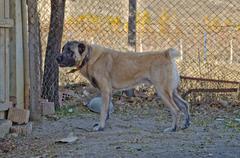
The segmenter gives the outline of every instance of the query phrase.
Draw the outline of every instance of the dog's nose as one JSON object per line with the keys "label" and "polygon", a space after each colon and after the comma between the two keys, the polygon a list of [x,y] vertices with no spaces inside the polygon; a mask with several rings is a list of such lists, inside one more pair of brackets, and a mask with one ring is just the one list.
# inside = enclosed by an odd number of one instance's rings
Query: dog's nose
{"label": "dog's nose", "polygon": [[62,60],[62,56],[60,54],[59,57],[58,55],[56,59],[59,64]]}

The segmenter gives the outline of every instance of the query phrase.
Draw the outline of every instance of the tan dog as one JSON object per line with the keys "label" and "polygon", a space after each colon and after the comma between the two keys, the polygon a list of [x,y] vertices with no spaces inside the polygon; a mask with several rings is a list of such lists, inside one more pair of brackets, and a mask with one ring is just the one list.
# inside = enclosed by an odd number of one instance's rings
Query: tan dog
{"label": "tan dog", "polygon": [[158,94],[166,106],[170,108],[173,120],[170,128],[165,129],[165,131],[176,131],[178,122],[180,115],[180,111],[184,112],[185,120],[183,128],[187,128],[190,124],[189,107],[188,103],[180,97],[177,91],[179,80],[179,76],[174,58],[179,56],[179,52],[172,48],[161,52],[155,51],[157,52],[133,53],[134,52],[125,53],[106,48],[96,45],[89,45],[84,42],[74,41],[70,41],[65,44],[61,53],[57,58],[60,67],[77,67],[84,76],[96,87],[101,91],[103,101],[103,105],[101,111],[99,124],[94,125],[94,130],[98,131],[104,129],[106,120],[109,114],[109,105],[113,90],[123,90],[132,88],[137,85],[143,83],[149,83],[154,85]]}

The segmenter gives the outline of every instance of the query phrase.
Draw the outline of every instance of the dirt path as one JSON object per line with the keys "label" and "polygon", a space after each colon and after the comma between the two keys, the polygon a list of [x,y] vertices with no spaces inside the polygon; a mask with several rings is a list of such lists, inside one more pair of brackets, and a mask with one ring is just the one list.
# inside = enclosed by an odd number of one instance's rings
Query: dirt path
{"label": "dirt path", "polygon": [[[98,115],[87,110],[83,107],[73,109],[74,113],[69,116],[64,116],[57,120],[49,119],[45,119],[41,122],[34,124],[33,134],[28,137],[24,137],[12,138],[5,140],[11,142],[13,147],[10,151],[0,152],[1,157],[35,157],[39,158],[43,157],[60,157],[64,158],[71,157],[85,157],[89,158],[102,157],[140,157],[144,158],[149,157],[176,157],[180,158],[184,157],[195,158],[203,157],[230,158],[240,158],[240,123],[233,119],[239,116],[239,110],[234,112],[227,112],[223,110],[212,108],[196,110],[192,115],[192,124],[190,128],[186,130],[180,130],[174,133],[163,133],[162,130],[170,125],[170,116],[168,111],[163,107],[153,106],[137,108],[133,107],[122,107],[115,110],[107,124],[105,131],[101,132],[91,132],[92,126],[98,119]],[[70,144],[63,144],[55,143],[56,140],[66,137],[71,132],[80,139]]]}

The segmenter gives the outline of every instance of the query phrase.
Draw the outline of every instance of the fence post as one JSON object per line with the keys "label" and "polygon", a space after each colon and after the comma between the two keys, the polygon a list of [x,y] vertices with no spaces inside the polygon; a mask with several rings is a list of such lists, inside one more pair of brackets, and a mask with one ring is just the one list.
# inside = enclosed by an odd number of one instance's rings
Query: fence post
{"label": "fence post", "polygon": [[30,85],[30,119],[33,120],[39,120],[41,116],[39,103],[41,87],[40,83],[40,68],[41,70],[40,63],[40,50],[39,45],[40,47],[39,26],[39,21],[37,6],[37,0],[29,0],[28,3],[28,25],[29,35],[28,39],[29,55],[29,65]]}
{"label": "fence post", "polygon": [[23,42],[24,60],[24,92],[24,107],[25,109],[29,109],[30,101],[29,99],[30,93],[29,94],[30,86],[29,69],[29,60],[28,37],[27,28],[28,30],[27,23],[27,0],[22,0],[22,9],[23,27]]}
{"label": "fence post", "polygon": [[136,51],[136,0],[129,0],[129,11],[128,26],[128,43],[129,47],[131,50],[132,51]]}
{"label": "fence post", "polygon": [[[128,27],[128,44],[130,51],[131,51],[135,52],[136,50],[136,0],[129,0],[129,10]],[[134,96],[134,89],[129,89],[131,90],[124,91],[127,96],[132,97]]]}

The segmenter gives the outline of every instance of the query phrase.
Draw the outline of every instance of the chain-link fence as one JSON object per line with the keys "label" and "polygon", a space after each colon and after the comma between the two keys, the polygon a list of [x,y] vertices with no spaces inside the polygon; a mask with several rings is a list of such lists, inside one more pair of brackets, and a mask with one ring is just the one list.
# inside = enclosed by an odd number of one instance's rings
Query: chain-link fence
{"label": "chain-link fence", "polygon": [[[84,40],[90,43],[94,43],[119,50],[123,51],[132,50],[138,52],[154,50],[160,50],[172,47],[178,48],[181,53],[181,57],[177,60],[179,68],[181,72],[182,80],[180,89],[184,91],[195,92],[224,92],[224,94],[237,91],[240,72],[239,68],[240,64],[240,2],[237,0],[143,0],[124,0],[120,1],[112,0],[66,0],[65,15],[62,44],[69,40]],[[45,57],[50,20],[50,13],[51,7],[50,0],[42,0],[38,2],[38,7],[40,19],[40,31],[42,56]],[[82,78],[78,73],[69,75],[66,75],[66,70],[60,70],[60,85],[64,85],[71,83],[81,82]]]}

